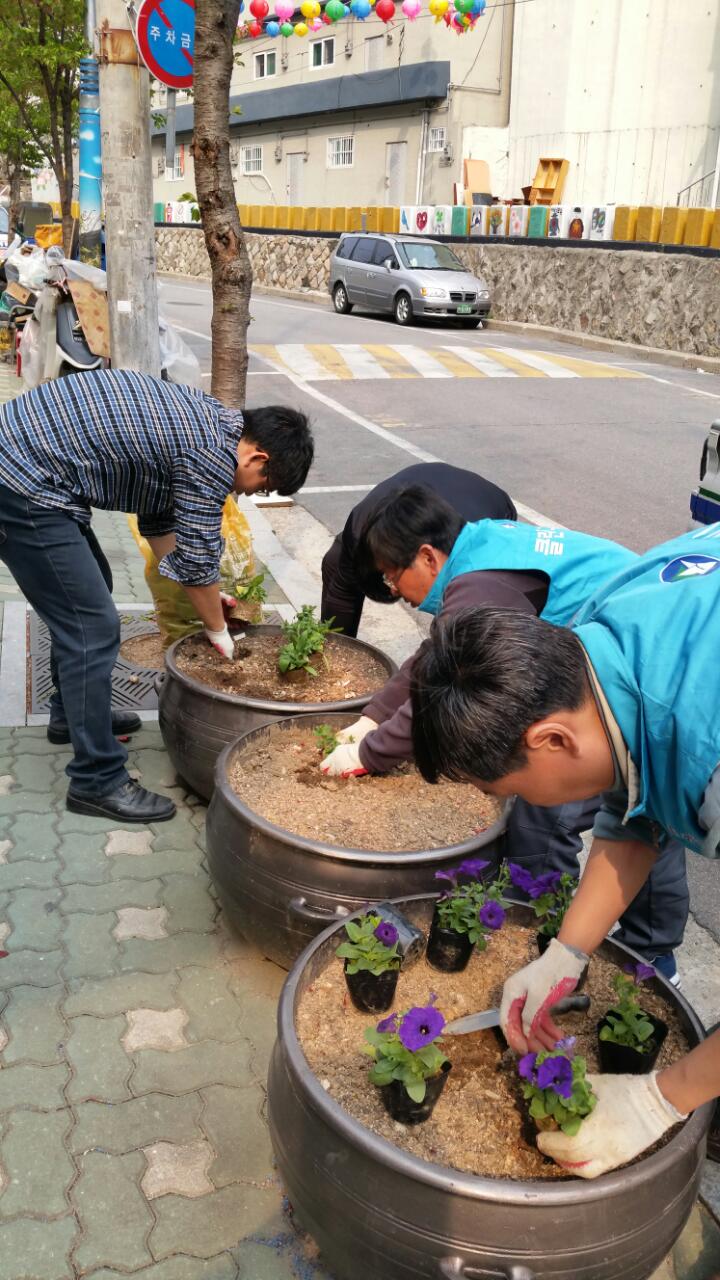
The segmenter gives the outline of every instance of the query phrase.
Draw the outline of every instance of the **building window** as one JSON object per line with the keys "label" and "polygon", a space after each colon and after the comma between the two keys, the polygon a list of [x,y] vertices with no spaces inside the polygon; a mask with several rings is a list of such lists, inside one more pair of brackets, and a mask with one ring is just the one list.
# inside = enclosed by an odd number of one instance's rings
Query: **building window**
{"label": "building window", "polygon": [[310,48],[310,65],[314,69],[334,64],[334,51],[335,39],[331,37],[312,42]]}
{"label": "building window", "polygon": [[262,145],[247,145],[241,147],[241,171],[243,175],[262,174],[263,170],[262,155]]}
{"label": "building window", "polygon": [[375,37],[366,38],[364,43],[365,47],[365,70],[370,71],[382,69],[384,61],[384,46],[386,42],[386,38],[383,34]]}
{"label": "building window", "polygon": [[339,168],[352,167],[354,160],[354,136],[350,135],[328,138],[328,168]]}
{"label": "building window", "polygon": [[259,53],[254,55],[254,78],[259,79],[273,77],[276,73],[276,51]]}
{"label": "building window", "polygon": [[183,144],[175,147],[173,167],[166,165],[165,174],[166,180],[171,181],[181,180],[184,176],[185,170],[185,148]]}
{"label": "building window", "polygon": [[446,127],[438,127],[430,128],[427,148],[428,152],[442,152],[446,145]]}

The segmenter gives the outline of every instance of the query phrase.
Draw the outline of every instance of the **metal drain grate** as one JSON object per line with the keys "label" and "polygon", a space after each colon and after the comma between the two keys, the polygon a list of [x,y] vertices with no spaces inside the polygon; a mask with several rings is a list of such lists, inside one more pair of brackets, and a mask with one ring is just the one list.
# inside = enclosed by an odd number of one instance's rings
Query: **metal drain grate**
{"label": "metal drain grate", "polygon": [[[157,709],[157,695],[154,688],[154,682],[157,672],[133,666],[120,656],[112,673],[112,706],[119,710],[152,711]],[[50,671],[50,637],[45,624],[33,613],[29,613],[30,690],[31,714],[41,714],[49,712],[49,701],[53,689]],[[156,628],[145,619],[121,615],[121,643],[132,637],[153,632]]]}

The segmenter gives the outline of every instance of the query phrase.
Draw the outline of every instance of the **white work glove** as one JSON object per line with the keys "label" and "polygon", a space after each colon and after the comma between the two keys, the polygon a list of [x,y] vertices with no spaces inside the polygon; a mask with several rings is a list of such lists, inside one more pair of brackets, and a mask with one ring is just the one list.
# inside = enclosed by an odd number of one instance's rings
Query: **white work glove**
{"label": "white work glove", "polygon": [[214,649],[227,659],[233,659],[235,651],[235,639],[226,625],[221,631],[214,631],[207,627],[204,630],[207,638]]}
{"label": "white work glove", "polygon": [[597,1097],[597,1103],[592,1113],[584,1119],[577,1135],[572,1138],[560,1132],[541,1132],[537,1139],[538,1148],[570,1172],[582,1178],[591,1179],[627,1163],[658,1140],[673,1125],[687,1118],[665,1099],[657,1085],[657,1072],[640,1075],[588,1075],[587,1079]]}
{"label": "white work glove", "polygon": [[344,729],[338,731],[336,736],[338,743],[353,743],[358,744],[365,738],[367,734],[373,731],[378,727],[377,722],[366,716],[361,716],[358,720]]}
{"label": "white work glove", "polygon": [[238,603],[237,599],[231,595],[220,590],[220,600],[224,616],[226,623],[232,614]]}
{"label": "white work glove", "polygon": [[588,955],[553,938],[543,955],[514,974],[505,982],[500,1008],[500,1026],[509,1045],[514,1051],[525,1053],[529,1049],[552,1049],[563,1033],[552,1021],[550,1011],[559,1001],[573,992],[588,961]]}
{"label": "white work glove", "polygon": [[342,742],[329,755],[324,758],[320,765],[320,770],[324,775],[346,777],[364,775],[367,771],[360,760],[358,743]]}

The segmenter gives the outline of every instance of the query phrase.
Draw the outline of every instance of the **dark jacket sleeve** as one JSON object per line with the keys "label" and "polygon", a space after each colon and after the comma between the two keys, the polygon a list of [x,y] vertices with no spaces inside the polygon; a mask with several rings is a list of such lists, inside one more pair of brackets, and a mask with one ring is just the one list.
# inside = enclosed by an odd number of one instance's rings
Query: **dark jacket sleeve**
{"label": "dark jacket sleeve", "polygon": [[[363,710],[364,715],[378,722],[379,728],[365,737],[359,747],[360,762],[369,772],[385,773],[403,761],[412,759],[411,715],[409,696],[410,684],[415,658],[414,653]],[[518,609],[530,613],[539,613],[544,605],[547,591],[541,575],[519,574],[496,571],[479,571],[461,575],[452,581],[445,592],[440,617],[468,607],[492,606]]]}

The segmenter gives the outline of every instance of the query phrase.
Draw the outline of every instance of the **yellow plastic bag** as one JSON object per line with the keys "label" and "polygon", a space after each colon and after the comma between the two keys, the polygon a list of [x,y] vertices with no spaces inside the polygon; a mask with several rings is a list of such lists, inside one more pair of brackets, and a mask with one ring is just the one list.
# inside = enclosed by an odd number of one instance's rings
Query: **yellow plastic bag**
{"label": "yellow plastic bag", "polygon": [[46,249],[53,245],[63,245],[63,229],[61,224],[39,224],[35,230],[35,241],[41,248]]}
{"label": "yellow plastic bag", "polygon": [[[127,519],[136,542],[145,560],[145,579],[154,601],[157,621],[164,647],[198,629],[201,623],[188,597],[180,584],[159,573],[158,563],[148,542],[139,532],[136,517],[129,514]],[[248,581],[256,574],[250,527],[246,518],[238,508],[236,501],[229,495],[223,508],[222,531],[226,546],[219,565],[220,589],[230,594],[234,593],[238,585]]]}

